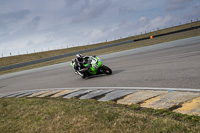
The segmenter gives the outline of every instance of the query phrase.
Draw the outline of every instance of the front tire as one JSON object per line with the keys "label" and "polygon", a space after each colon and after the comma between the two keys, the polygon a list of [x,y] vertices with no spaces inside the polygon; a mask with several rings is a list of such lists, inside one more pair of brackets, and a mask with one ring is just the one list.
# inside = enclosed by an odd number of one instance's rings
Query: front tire
{"label": "front tire", "polygon": [[102,68],[104,74],[109,75],[113,74],[112,73],[112,70],[108,67],[104,65],[100,68]]}
{"label": "front tire", "polygon": [[81,75],[82,79],[88,79],[89,78],[89,74],[85,73],[82,73],[82,77]]}

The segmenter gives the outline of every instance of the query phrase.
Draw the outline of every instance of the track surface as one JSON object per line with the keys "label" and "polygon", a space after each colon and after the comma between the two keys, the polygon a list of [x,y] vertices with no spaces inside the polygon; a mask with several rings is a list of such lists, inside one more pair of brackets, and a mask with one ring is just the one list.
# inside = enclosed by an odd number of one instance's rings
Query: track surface
{"label": "track surface", "polygon": [[80,76],[75,75],[72,68],[69,65],[69,63],[64,63],[41,68],[24,71],[0,76],[0,93],[16,91],[27,90],[41,89],[54,88],[64,88],[87,87],[140,87],[181,88],[193,88],[200,89],[200,36],[184,39],[155,45],[116,53],[100,56],[103,60],[103,64],[109,66],[113,71],[113,75],[107,76],[100,76],[92,77],[87,80],[80,79]]}

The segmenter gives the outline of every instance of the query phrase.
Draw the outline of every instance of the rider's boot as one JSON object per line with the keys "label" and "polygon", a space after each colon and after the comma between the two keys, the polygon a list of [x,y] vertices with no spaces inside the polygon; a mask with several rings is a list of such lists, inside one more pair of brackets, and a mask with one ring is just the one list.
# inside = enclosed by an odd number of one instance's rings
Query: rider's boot
{"label": "rider's boot", "polygon": [[74,73],[77,75],[78,75],[78,71],[77,73],[76,69]]}

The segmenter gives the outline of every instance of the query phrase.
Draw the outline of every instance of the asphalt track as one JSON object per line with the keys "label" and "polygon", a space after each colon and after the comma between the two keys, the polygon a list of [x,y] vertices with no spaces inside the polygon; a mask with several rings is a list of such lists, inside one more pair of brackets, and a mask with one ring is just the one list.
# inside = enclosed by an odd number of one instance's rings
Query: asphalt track
{"label": "asphalt track", "polygon": [[4,75],[0,76],[0,93],[10,92],[15,91],[32,90],[37,89],[60,88],[66,88],[89,87],[147,87],[170,88],[189,88],[200,89],[200,36],[179,40],[165,43],[158,44],[146,47],[129,50],[100,56],[104,64],[108,66],[113,70],[113,74],[109,76],[98,76],[92,77],[86,80],[80,78],[80,76],[74,74],[73,69],[69,66],[69,62],[54,65],[20,72],[9,74]]}

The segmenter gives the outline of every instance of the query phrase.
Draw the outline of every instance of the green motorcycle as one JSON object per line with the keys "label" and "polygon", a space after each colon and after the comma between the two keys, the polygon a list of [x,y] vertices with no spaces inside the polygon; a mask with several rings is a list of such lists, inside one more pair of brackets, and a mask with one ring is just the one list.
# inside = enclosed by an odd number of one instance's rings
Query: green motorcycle
{"label": "green motorcycle", "polygon": [[[92,75],[96,75],[103,74],[110,75],[112,74],[112,70],[108,67],[102,64],[102,62],[100,58],[96,56],[88,56],[86,59],[86,63],[82,64],[82,69],[76,72],[84,79],[91,76]],[[72,63],[70,63],[71,67],[74,68],[74,64]]]}

